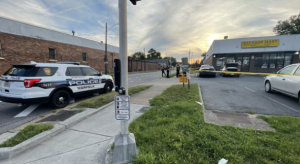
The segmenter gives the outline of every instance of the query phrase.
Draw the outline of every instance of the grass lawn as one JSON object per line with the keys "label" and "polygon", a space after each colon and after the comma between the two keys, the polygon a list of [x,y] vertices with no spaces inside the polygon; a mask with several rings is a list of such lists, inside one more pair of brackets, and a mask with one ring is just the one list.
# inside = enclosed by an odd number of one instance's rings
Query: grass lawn
{"label": "grass lawn", "polygon": [[216,164],[222,158],[229,160],[227,164],[269,164],[280,163],[289,164],[300,163],[300,118],[288,117],[261,117],[277,130],[276,132],[255,130],[238,128],[230,126],[219,126],[212,124],[205,123],[204,120],[201,106],[194,102],[199,100],[199,93],[197,84],[192,84],[190,89],[184,88],[180,85],[173,86],[167,89],[160,95],[153,98],[150,102],[153,107],[131,123],[129,129],[135,136],[137,144],[140,150],[140,154],[136,158],[134,163],[180,163],[194,164],[199,163]]}
{"label": "grass lawn", "polygon": [[[169,78],[171,78],[177,75],[175,74],[177,73],[172,73],[174,74],[169,74]],[[166,76],[162,76],[165,78],[166,78]]]}
{"label": "grass lawn", "polygon": [[[76,107],[81,107],[94,108],[98,108],[107,104],[113,101],[114,101],[114,96],[118,94],[117,92],[113,91],[112,92],[104,94],[102,94],[99,96],[83,101],[79,103]],[[151,87],[153,85],[140,85],[138,86],[130,87],[128,93],[130,95],[134,94],[141,91]]]}
{"label": "grass lawn", "polygon": [[1,144],[0,143],[0,147],[12,147],[18,144],[43,132],[49,130],[53,128],[53,125],[47,124],[38,124],[36,125],[34,124],[27,126],[16,134],[15,136]]}

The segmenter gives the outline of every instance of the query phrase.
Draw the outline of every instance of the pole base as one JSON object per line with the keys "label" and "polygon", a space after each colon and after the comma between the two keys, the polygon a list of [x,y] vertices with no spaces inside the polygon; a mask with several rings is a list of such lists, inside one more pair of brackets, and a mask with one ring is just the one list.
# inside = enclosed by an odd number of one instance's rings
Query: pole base
{"label": "pole base", "polygon": [[133,133],[128,133],[130,134],[120,134],[116,136],[115,137],[114,147],[113,152],[113,164],[123,164],[127,163],[132,162],[133,158],[137,155],[137,151],[135,138]]}

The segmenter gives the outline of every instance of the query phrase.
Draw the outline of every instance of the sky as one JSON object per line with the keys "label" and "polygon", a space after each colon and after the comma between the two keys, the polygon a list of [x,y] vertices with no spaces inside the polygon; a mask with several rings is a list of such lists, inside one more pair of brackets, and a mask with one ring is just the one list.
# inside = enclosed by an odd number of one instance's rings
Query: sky
{"label": "sky", "polygon": [[[278,20],[285,20],[294,15],[299,14],[300,10],[300,0],[193,0],[142,0],[137,2],[137,5],[133,5],[128,1],[128,55],[141,51],[141,52],[148,51],[152,48],[161,53],[163,57],[167,56],[171,56],[179,60],[183,57],[188,57],[190,51],[191,57],[195,59],[201,56],[209,47],[214,40],[222,39],[227,35],[229,39],[236,38],[267,36],[274,36],[273,27],[277,25]],[[29,0],[0,0],[0,16],[60,31],[71,34],[74,29],[75,35],[98,41],[105,41],[105,23],[107,22],[110,29],[108,33],[108,44],[116,46],[119,46],[118,5],[118,0]]]}

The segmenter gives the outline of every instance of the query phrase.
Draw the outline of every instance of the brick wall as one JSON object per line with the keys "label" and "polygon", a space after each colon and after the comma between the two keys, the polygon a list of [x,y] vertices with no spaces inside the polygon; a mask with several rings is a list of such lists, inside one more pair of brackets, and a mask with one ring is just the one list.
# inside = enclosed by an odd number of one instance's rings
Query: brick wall
{"label": "brick wall", "polygon": [[[105,70],[104,59],[105,51],[89,48],[67,44],[55,42],[39,39],[9,34],[0,32],[0,41],[2,46],[3,58],[5,59],[0,59],[0,74],[3,74],[6,70],[10,68],[12,64],[23,63],[32,61],[45,63],[56,62],[56,61],[49,61],[49,48],[54,48],[56,51],[56,60],[59,61],[64,61],[79,62],[90,66],[100,72]],[[112,60],[119,58],[119,54],[113,52],[112,56],[110,51],[107,56],[108,62],[108,67],[107,67],[110,72],[113,72],[113,65]],[[87,53],[87,62],[82,61],[82,55],[83,51]]]}
{"label": "brick wall", "polygon": [[128,70],[129,72],[142,71],[146,71],[159,70],[159,64],[154,62],[150,62],[146,60],[145,61],[135,60],[131,58],[128,58]]}

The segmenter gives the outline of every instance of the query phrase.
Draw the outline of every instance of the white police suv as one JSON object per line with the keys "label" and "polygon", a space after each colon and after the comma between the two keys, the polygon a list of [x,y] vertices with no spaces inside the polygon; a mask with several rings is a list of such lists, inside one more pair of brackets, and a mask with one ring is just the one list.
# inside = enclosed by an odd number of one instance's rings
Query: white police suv
{"label": "white police suv", "polygon": [[47,63],[43,63],[29,62],[31,63],[18,64],[14,65],[5,73],[1,76],[0,99],[2,102],[29,104],[40,103],[48,103],[55,108],[62,108],[68,105],[71,98],[74,98],[84,93],[110,92],[114,86],[113,80],[112,76],[107,75],[103,75],[92,68],[88,66],[73,62]]}

